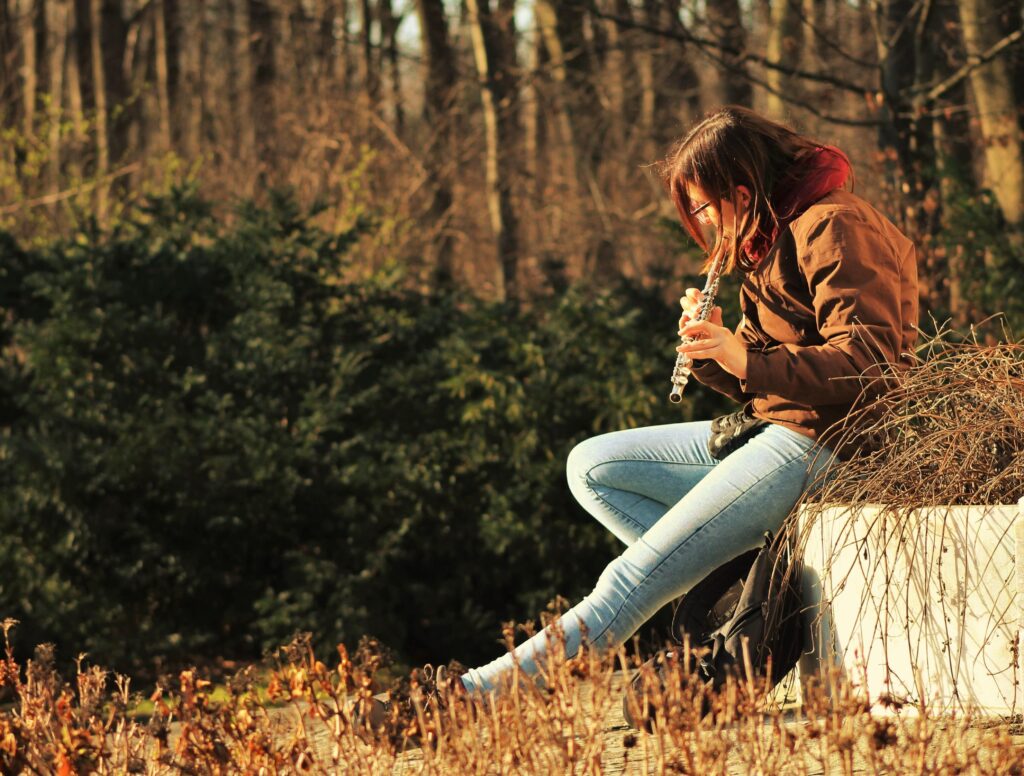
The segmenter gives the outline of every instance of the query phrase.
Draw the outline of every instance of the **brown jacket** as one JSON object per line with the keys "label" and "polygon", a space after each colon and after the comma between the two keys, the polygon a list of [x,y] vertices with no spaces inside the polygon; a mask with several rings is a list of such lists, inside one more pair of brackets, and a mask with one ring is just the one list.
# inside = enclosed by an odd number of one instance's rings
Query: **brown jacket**
{"label": "brown jacket", "polygon": [[[747,378],[741,381],[710,359],[694,361],[693,374],[703,383],[749,406],[751,414],[827,443],[831,437],[825,431],[846,417],[864,385],[858,376],[878,373],[870,368],[879,362],[906,368],[917,337],[918,301],[916,252],[913,243],[871,205],[852,193],[835,190],[808,208],[784,230],[769,255],[743,280],[740,296],[743,318],[735,332],[748,346]],[[852,449],[837,450],[841,458],[848,457]]]}

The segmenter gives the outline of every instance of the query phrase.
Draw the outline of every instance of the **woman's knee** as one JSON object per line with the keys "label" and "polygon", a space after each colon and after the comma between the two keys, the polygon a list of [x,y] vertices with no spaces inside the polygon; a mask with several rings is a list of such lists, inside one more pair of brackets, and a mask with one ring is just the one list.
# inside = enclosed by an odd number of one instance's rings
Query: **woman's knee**
{"label": "woman's knee", "polygon": [[585,484],[588,474],[597,466],[606,460],[605,446],[601,441],[610,434],[605,434],[586,439],[577,444],[570,452],[566,461],[566,474],[571,487]]}

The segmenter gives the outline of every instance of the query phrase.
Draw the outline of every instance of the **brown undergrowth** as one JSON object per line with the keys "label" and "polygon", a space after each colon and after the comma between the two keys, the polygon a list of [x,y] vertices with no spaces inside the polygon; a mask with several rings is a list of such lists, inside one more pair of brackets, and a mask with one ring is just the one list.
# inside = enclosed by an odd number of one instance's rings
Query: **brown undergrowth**
{"label": "brown undergrowth", "polygon": [[868,440],[867,452],[830,469],[816,503],[883,504],[902,511],[937,505],[977,505],[1014,504],[1024,493],[1024,342],[982,343],[976,334],[959,342],[953,332],[941,331],[922,344],[908,369],[885,375],[885,393],[854,411],[834,446]]}
{"label": "brown undergrowth", "polygon": [[268,694],[282,704],[271,708],[251,686],[251,670],[238,673],[223,704],[209,702],[209,683],[191,671],[182,672],[173,685],[155,691],[156,711],[147,723],[125,714],[130,698],[127,679],[82,666],[70,682],[59,676],[45,650],[21,667],[7,648],[0,684],[14,699],[0,714],[0,772],[40,774],[133,773],[160,774],[390,774],[595,774],[618,772],[655,774],[812,773],[1018,774],[1024,771],[1024,754],[1003,727],[980,727],[969,718],[931,718],[926,714],[874,716],[850,686],[835,677],[829,688],[806,687],[802,706],[784,711],[756,681],[730,681],[723,692],[709,698],[710,714],[700,713],[707,692],[688,675],[683,661],[667,658],[662,668],[663,683],[647,665],[643,693],[628,702],[654,707],[656,723],[651,733],[628,730],[621,724],[621,669],[635,670],[621,649],[601,653],[588,647],[567,661],[554,642],[541,680],[511,683],[501,695],[487,699],[454,695],[442,704],[421,698],[414,678],[409,687],[416,714],[371,735],[352,725],[353,702],[374,692],[374,676],[387,657],[369,641],[351,656],[340,646],[337,664],[329,667],[312,653],[306,640],[299,640],[275,655]]}

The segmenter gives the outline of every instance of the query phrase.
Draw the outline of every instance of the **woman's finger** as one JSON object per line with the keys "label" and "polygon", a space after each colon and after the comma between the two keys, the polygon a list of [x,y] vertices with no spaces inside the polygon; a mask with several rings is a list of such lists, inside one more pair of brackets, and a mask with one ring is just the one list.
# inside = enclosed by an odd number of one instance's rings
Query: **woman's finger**
{"label": "woman's finger", "polygon": [[702,293],[699,289],[693,288],[689,288],[680,299],[680,304],[685,307],[687,305],[699,304],[700,298]]}
{"label": "woman's finger", "polygon": [[708,337],[714,335],[718,329],[723,328],[716,325],[712,322],[708,320],[699,321],[692,320],[680,329],[680,335],[687,335],[694,336],[698,334]]}
{"label": "woman's finger", "polygon": [[676,347],[676,352],[687,353],[698,353],[714,351],[719,348],[720,343],[714,340],[708,339],[699,339],[692,342],[680,345]]}

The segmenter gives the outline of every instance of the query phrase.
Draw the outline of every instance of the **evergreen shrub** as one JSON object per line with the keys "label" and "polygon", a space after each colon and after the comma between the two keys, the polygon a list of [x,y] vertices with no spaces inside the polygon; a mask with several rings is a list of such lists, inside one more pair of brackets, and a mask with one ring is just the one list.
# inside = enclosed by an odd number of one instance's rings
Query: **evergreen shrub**
{"label": "evergreen shrub", "polygon": [[477,299],[456,288],[426,293],[411,289],[398,272],[360,273],[359,243],[373,225],[363,221],[341,235],[323,232],[284,195],[265,208],[244,205],[227,226],[191,191],[178,191],[153,201],[108,233],[86,229],[69,239],[29,249],[0,234],[3,318],[0,333],[0,617],[17,617],[19,645],[54,640],[66,659],[83,650],[108,667],[137,671],[218,656],[253,657],[304,629],[314,633],[320,650],[373,633],[408,662],[457,658],[469,663],[496,656],[502,620],[533,617],[554,594],[582,597],[617,551],[616,540],[574,503],[565,481],[564,462],[573,445],[587,436],[624,427],[708,416],[722,408],[721,400],[692,388],[680,410],[666,401],[678,308],[627,282],[601,292],[578,286],[522,309]]}

